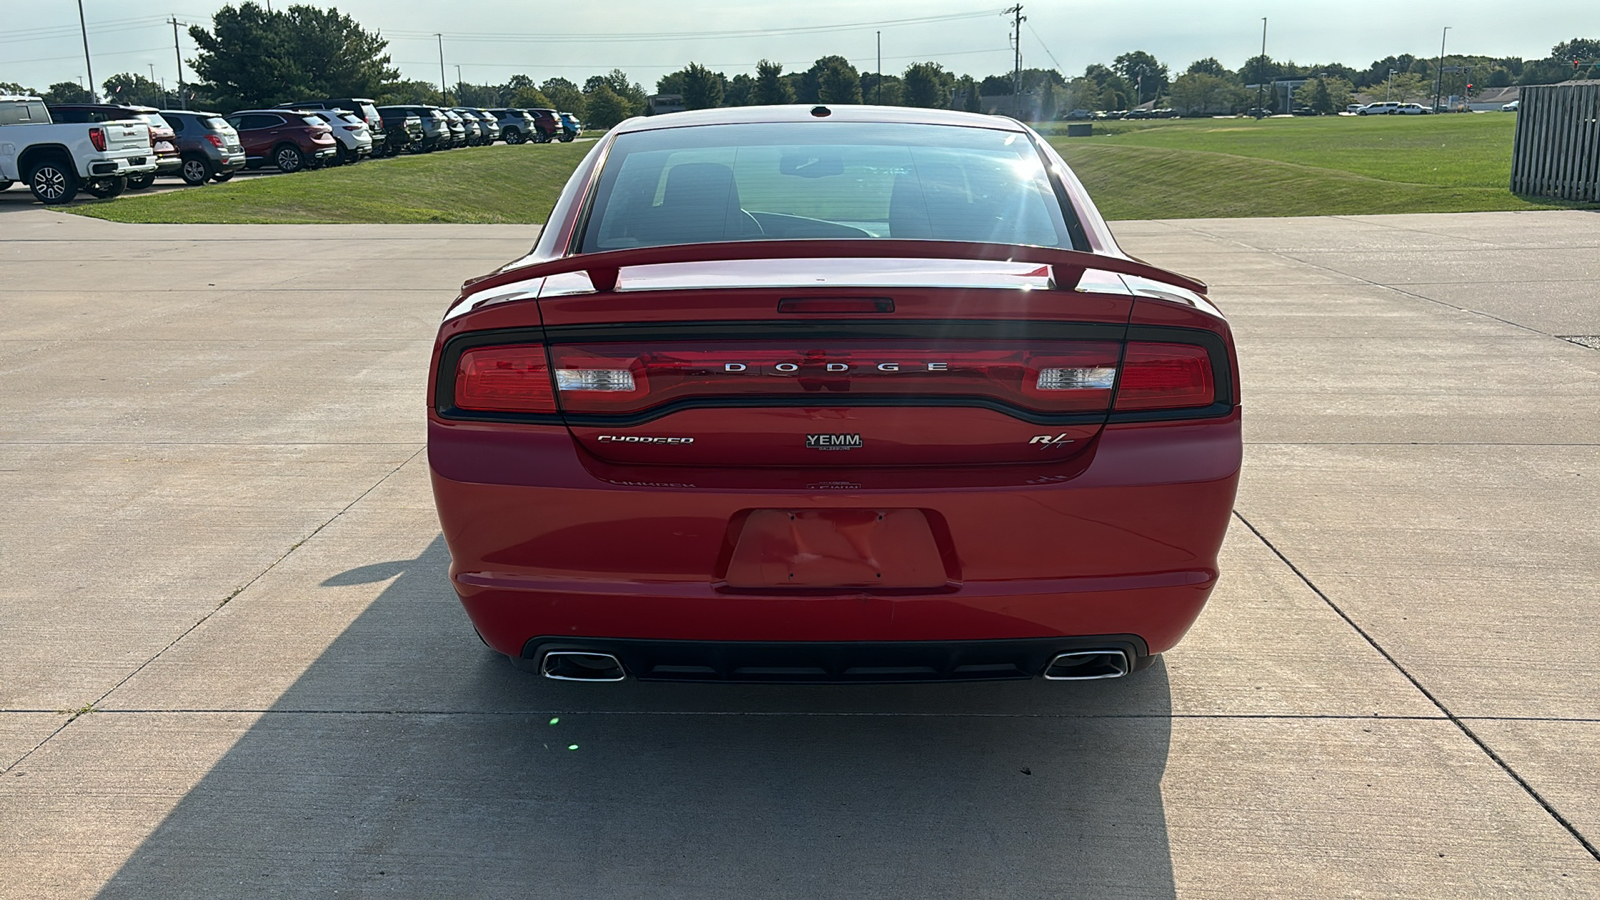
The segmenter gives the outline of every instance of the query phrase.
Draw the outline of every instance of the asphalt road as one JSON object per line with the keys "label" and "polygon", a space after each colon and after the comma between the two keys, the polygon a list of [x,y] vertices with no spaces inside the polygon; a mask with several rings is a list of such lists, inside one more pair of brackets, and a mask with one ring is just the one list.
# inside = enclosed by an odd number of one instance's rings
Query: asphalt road
{"label": "asphalt road", "polygon": [[1208,280],[1237,327],[1244,381],[1248,458],[1220,588],[1190,637],[1153,668],[1123,681],[852,688],[561,684],[529,678],[480,646],[450,593],[423,458],[422,383],[437,316],[460,281],[526,251],[536,230],[518,226],[129,226],[10,206],[0,216],[0,804],[0,897],[792,897],[1600,897],[1600,517],[1600,352],[1560,336],[1600,334],[1600,215],[1582,212],[1121,223],[1114,228],[1131,252]]}

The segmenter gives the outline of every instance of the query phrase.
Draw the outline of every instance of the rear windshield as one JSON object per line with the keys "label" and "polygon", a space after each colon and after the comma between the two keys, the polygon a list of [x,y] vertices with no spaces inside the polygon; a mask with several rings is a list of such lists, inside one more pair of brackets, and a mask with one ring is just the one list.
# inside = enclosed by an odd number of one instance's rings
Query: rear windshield
{"label": "rear windshield", "polygon": [[314,115],[308,115],[299,117],[305,124],[315,126],[328,124],[326,120]]}
{"label": "rear windshield", "polygon": [[153,129],[165,129],[171,127],[167,121],[161,116],[155,113],[139,113],[131,117],[143,122],[149,127]]}
{"label": "rear windshield", "polygon": [[596,214],[586,227],[581,249],[585,252],[647,246],[723,241],[796,238],[906,238],[1072,247],[1072,239],[1039,153],[1026,135],[1017,132],[954,126],[816,122],[671,128],[620,135],[608,156],[595,203]]}
{"label": "rear windshield", "polygon": [[219,117],[209,117],[203,120],[204,127],[215,130],[231,129],[231,126],[223,119]]}

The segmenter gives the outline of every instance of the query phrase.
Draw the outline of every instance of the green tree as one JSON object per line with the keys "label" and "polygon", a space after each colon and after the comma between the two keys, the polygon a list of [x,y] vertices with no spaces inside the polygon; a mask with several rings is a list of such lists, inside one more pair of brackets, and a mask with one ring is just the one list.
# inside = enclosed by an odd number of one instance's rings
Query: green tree
{"label": "green tree", "polygon": [[336,9],[323,10],[303,5],[290,6],[287,10],[268,12],[252,1],[226,6],[214,14],[212,29],[192,25],[188,31],[200,50],[193,64],[199,87],[219,105],[231,107],[267,105],[306,97],[333,96],[379,96],[398,75],[385,51],[388,42]]}
{"label": "green tree", "polygon": [[307,5],[294,5],[284,14],[283,27],[294,78],[293,91],[304,97],[370,97],[400,76],[386,51],[387,42],[376,33],[365,30],[357,21],[333,8],[323,10]]}
{"label": "green tree", "polygon": [[[1408,72],[1394,75],[1388,91],[1389,99],[1401,102],[1431,101],[1433,90],[1432,81],[1420,75]],[[1377,85],[1371,93],[1376,94],[1384,91],[1384,85]]]}
{"label": "green tree", "polygon": [[1173,81],[1169,94],[1170,105],[1186,114],[1195,115],[1213,115],[1237,112],[1251,102],[1252,96],[1234,79],[1197,72],[1183,74]]}
{"label": "green tree", "polygon": [[1227,78],[1233,74],[1217,60],[1213,56],[1193,61],[1186,70],[1186,74],[1202,74],[1218,78]]}
{"label": "green tree", "polygon": [[753,93],[754,102],[759,105],[774,105],[789,104],[795,101],[794,92],[788,81],[783,78],[782,64],[763,59],[756,64],[756,82]]}
{"label": "green tree", "polygon": [[128,105],[163,107],[168,106],[167,93],[159,84],[137,73],[121,73],[110,76],[103,84],[103,96],[107,102]]}
{"label": "green tree", "polygon": [[540,92],[553,104],[553,108],[560,112],[569,112],[582,119],[586,118],[585,98],[582,92],[574,82],[560,77],[552,77],[540,84]]}
{"label": "green tree", "polygon": [[722,73],[714,72],[702,65],[691,62],[683,71],[682,94],[686,109],[706,109],[719,107],[722,103],[725,90],[725,77]]}
{"label": "green tree", "polygon": [[997,96],[1010,95],[1014,92],[1015,80],[1012,72],[1001,75],[991,75],[986,77],[980,82],[979,91],[982,96]]}
{"label": "green tree", "polygon": [[684,91],[685,70],[679,70],[659,78],[656,87],[656,95],[673,94],[682,95]]}
{"label": "green tree", "polygon": [[40,96],[47,103],[84,103],[91,102],[91,92],[75,81],[70,81],[53,84]]}
{"label": "green tree", "polygon": [[640,84],[630,81],[626,73],[619,69],[613,69],[608,74],[592,76],[586,80],[583,89],[584,95],[590,95],[601,85],[605,85],[626,103],[630,111],[629,115],[636,115],[642,112],[646,98],[645,91]]}
{"label": "green tree", "polygon": [[589,92],[586,97],[587,113],[587,125],[595,129],[608,129],[634,114],[631,102],[614,91],[609,84],[602,83]]}
{"label": "green tree", "polygon": [[30,88],[27,88],[18,83],[10,82],[0,82],[0,94],[9,94],[17,96],[35,96],[38,94]]}
{"label": "green tree", "polygon": [[912,63],[904,72],[904,105],[921,108],[948,108],[950,96],[946,82],[953,82],[953,77],[944,71],[942,65],[932,62]]}
{"label": "green tree", "polygon": [[861,103],[859,76],[855,68],[842,56],[832,55],[820,58],[802,75],[795,90],[797,100],[802,103]]}
{"label": "green tree", "polygon": [[955,92],[960,104],[961,109],[966,112],[981,113],[983,109],[978,83],[971,75],[964,75],[955,81]]}
{"label": "green tree", "polygon": [[410,80],[392,83],[374,96],[379,105],[410,105],[414,104],[435,105],[443,105],[444,99],[435,83],[427,81]]}
{"label": "green tree", "polygon": [[830,62],[820,75],[818,98],[820,102],[832,104],[859,104],[863,101],[859,72],[841,57],[832,57]]}
{"label": "green tree", "polygon": [[507,104],[515,108],[532,109],[554,109],[555,107],[552,101],[536,87],[528,86],[515,91]]}
{"label": "green tree", "polygon": [[1151,101],[1160,96],[1167,88],[1169,71],[1167,66],[1161,63],[1152,55],[1144,51],[1134,51],[1117,56],[1111,68],[1127,82],[1136,86],[1136,97],[1134,105]]}

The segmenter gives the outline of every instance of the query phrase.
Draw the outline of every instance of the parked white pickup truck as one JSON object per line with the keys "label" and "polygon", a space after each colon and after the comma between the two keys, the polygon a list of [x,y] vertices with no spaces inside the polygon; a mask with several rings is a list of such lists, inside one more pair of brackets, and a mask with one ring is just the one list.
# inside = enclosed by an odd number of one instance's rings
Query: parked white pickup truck
{"label": "parked white pickup truck", "polygon": [[53,124],[44,102],[38,97],[0,95],[0,191],[17,181],[25,182],[39,202],[53,205],[69,202],[81,189],[102,198],[115,197],[126,188],[128,177],[155,172],[156,162],[147,125],[135,120],[85,124]]}

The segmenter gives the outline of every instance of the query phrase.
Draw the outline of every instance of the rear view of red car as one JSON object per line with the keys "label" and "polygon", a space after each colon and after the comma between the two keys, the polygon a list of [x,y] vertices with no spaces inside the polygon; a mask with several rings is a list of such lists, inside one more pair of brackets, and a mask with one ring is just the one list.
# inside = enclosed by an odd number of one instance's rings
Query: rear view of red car
{"label": "rear view of red car", "polygon": [[1124,256],[1076,179],[1042,138],[1009,119],[908,109],[772,107],[716,110],[625,123],[603,137],[569,181],[533,254],[465,287],[440,328],[429,383],[429,462],[455,590],[488,645],[554,679],[603,680],[896,681],[1122,677],[1177,643],[1210,597],[1242,458],[1238,382],[1231,330],[1197,283]]}
{"label": "rear view of red car", "polygon": [[247,167],[254,169],[271,165],[286,173],[324,165],[337,157],[338,147],[328,123],[308,114],[290,110],[243,110],[231,114],[225,119],[237,132],[247,157]]}

